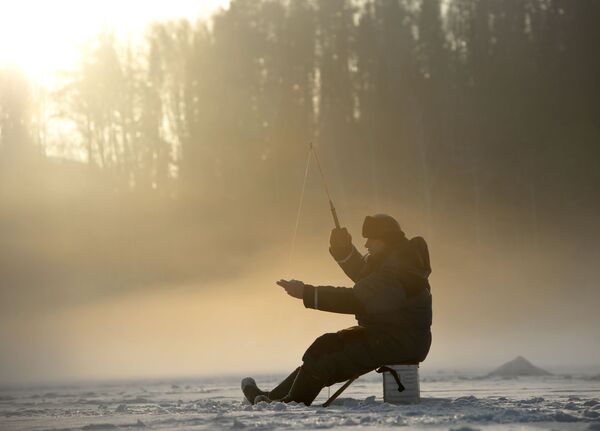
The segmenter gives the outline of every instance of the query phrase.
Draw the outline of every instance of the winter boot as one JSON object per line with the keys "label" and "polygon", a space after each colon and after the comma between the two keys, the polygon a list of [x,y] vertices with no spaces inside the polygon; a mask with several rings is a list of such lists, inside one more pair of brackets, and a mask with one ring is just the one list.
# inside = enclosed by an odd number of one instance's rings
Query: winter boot
{"label": "winter boot", "polygon": [[245,377],[247,378],[242,379],[241,384],[242,393],[243,392],[245,397],[251,404],[255,404],[255,398],[259,396],[268,396],[268,392],[265,392],[259,389],[254,379],[250,377]]}

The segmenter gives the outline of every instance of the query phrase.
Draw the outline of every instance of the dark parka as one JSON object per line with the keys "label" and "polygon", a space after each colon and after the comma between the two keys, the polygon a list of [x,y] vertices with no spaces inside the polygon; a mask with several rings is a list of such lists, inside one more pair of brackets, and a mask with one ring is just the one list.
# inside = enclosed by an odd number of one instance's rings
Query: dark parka
{"label": "dark parka", "polygon": [[306,285],[303,298],[305,307],[325,311],[355,315],[359,325],[333,333],[328,333],[316,339],[303,356],[304,365],[327,386],[373,370],[378,366],[410,362],[421,362],[427,357],[431,343],[432,302],[428,277],[431,271],[427,246],[422,237],[416,237],[410,240],[403,237],[388,248],[381,256],[361,255],[354,245],[339,248],[331,247],[330,252],[342,269],[356,283],[352,288]]}

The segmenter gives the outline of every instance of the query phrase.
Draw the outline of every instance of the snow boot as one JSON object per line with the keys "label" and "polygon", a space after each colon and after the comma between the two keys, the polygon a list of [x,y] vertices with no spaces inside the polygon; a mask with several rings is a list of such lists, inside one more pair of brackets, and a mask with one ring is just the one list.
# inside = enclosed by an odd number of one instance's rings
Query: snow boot
{"label": "snow boot", "polygon": [[245,397],[251,404],[255,404],[255,399],[259,396],[268,396],[268,392],[265,392],[259,389],[254,379],[250,377],[247,377],[241,380],[241,388],[243,393]]}

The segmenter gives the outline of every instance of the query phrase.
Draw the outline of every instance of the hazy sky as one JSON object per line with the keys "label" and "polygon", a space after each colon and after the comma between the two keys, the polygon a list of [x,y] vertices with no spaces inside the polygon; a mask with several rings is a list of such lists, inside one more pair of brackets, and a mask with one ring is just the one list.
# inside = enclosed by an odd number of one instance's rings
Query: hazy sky
{"label": "hazy sky", "polygon": [[167,1],[147,0],[143,1],[137,0],[120,1],[116,0],[90,1],[64,0],[49,1],[39,0],[21,0],[23,1],[4,2],[0,8],[0,66],[18,66],[31,78],[45,84],[51,84],[54,72],[60,69],[73,67],[78,57],[79,47],[89,39],[102,30],[113,30],[121,37],[137,37],[148,23],[154,20],[206,17],[220,7],[226,7],[230,0],[173,0]]}

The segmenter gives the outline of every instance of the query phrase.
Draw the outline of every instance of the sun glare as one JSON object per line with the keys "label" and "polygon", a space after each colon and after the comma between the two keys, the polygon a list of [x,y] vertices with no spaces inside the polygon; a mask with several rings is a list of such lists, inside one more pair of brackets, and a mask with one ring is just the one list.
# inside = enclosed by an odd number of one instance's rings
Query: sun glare
{"label": "sun glare", "polygon": [[152,1],[119,1],[115,0],[93,1],[57,0],[52,2],[40,0],[23,0],[16,2],[4,3],[0,9],[0,67],[18,67],[32,80],[47,86],[52,86],[57,71],[74,67],[78,59],[81,46],[95,35],[104,30],[114,31],[119,37],[139,37],[148,23],[152,21],[182,18],[195,19],[199,17],[207,17],[220,7],[226,7],[230,0],[212,0],[192,1],[188,0]]}

